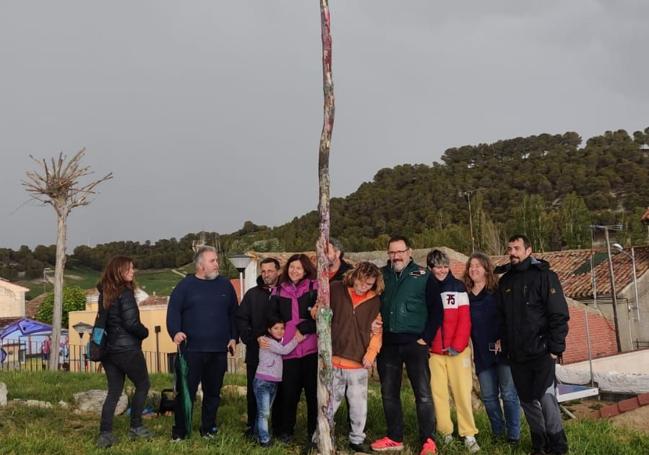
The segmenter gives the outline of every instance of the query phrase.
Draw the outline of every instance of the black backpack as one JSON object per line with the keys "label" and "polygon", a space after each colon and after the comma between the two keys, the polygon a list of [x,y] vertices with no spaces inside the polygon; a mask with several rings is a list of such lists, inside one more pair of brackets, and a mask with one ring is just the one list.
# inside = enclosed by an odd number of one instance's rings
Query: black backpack
{"label": "black backpack", "polygon": [[161,391],[161,395],[158,413],[161,415],[168,415],[174,412],[175,408],[176,400],[176,395],[173,389],[165,389]]}

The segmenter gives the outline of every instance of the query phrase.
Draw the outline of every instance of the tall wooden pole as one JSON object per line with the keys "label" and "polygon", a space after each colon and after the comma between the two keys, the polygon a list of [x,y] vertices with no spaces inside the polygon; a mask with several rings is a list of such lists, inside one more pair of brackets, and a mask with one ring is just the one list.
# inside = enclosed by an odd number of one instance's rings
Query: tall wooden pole
{"label": "tall wooden pole", "polygon": [[320,455],[327,455],[335,453],[333,426],[332,386],[333,380],[331,330],[332,311],[330,307],[330,300],[328,268],[329,264],[326,253],[329,240],[330,218],[330,192],[329,157],[334,119],[335,104],[332,71],[332,44],[328,0],[320,0],[323,79],[324,105],[324,118],[320,141],[318,169],[319,181],[319,199],[320,233],[316,246],[317,256],[317,265],[319,286],[317,303],[318,311],[316,316],[318,339],[318,383],[317,388],[318,410],[318,447]]}

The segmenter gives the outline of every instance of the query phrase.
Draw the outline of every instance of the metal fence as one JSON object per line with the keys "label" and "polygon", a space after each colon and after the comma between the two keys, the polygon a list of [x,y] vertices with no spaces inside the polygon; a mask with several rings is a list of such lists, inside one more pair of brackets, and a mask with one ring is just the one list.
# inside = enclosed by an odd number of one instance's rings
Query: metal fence
{"label": "metal fence", "polygon": [[[48,360],[50,355],[58,355],[59,361],[59,370],[76,372],[91,373],[103,372],[100,362],[93,362],[88,359],[85,345],[62,345],[59,349],[57,354],[53,348],[49,353],[44,352],[42,341],[32,341],[28,339],[21,338],[17,340],[4,340],[0,346],[0,370],[17,370],[37,371],[47,369]],[[149,373],[173,373],[177,353],[143,351]],[[245,373],[245,366],[243,361],[246,347],[239,345],[234,356],[228,355],[228,373]]]}
{"label": "metal fence", "polygon": [[635,348],[638,349],[642,349],[649,348],[649,341],[643,340],[636,340],[635,343]]}

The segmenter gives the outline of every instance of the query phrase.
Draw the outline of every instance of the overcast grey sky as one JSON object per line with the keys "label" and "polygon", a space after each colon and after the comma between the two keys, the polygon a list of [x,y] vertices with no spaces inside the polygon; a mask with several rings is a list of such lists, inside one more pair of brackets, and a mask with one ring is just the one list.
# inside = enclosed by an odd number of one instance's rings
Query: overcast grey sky
{"label": "overcast grey sky", "polygon": [[[117,240],[155,240],[203,230],[231,233],[247,220],[270,225],[278,225],[317,207],[317,150],[322,121],[322,90],[319,4],[318,0],[154,1],[1,1],[0,15],[0,248],[55,243],[54,210],[30,202],[17,210],[29,197],[20,184],[25,171],[34,167],[28,156],[50,157],[62,151],[70,155],[85,146],[88,151],[86,161],[100,176],[112,170],[115,179],[104,184],[92,206],[74,210],[69,221],[69,245]],[[435,2],[428,0],[331,0],[336,110],[331,159],[332,194],[346,196],[380,169],[402,163],[433,163],[449,147],[541,133],[578,132],[584,138],[621,128],[631,132],[649,126],[649,60],[647,56],[649,2],[592,0]]]}

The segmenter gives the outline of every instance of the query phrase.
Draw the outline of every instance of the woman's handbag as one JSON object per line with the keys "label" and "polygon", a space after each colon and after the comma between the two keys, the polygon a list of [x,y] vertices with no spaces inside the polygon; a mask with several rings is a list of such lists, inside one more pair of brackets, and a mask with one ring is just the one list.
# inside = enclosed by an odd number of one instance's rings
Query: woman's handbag
{"label": "woman's handbag", "polygon": [[86,347],[86,354],[88,359],[95,362],[101,361],[104,357],[106,353],[107,338],[106,327],[107,315],[108,311],[103,308],[102,302],[99,302],[99,307],[94,326],[91,332],[89,341]]}

